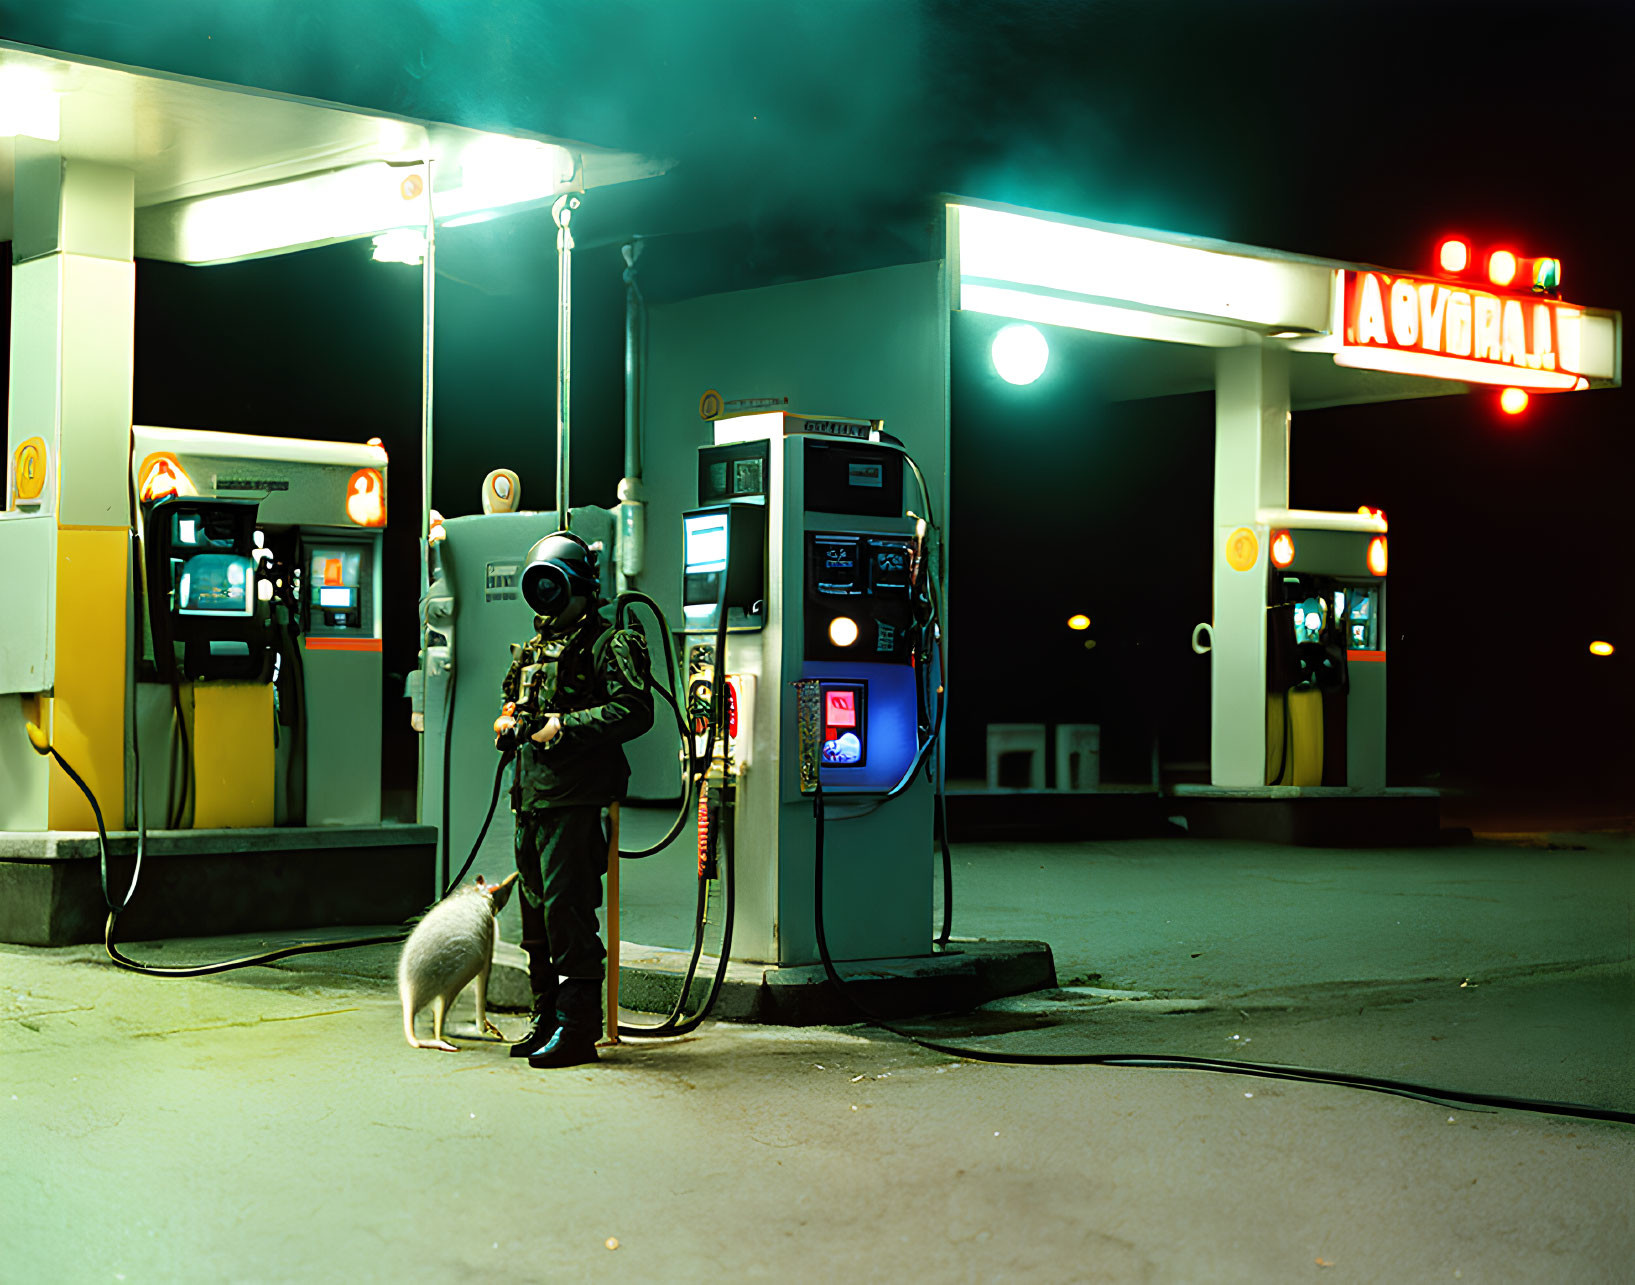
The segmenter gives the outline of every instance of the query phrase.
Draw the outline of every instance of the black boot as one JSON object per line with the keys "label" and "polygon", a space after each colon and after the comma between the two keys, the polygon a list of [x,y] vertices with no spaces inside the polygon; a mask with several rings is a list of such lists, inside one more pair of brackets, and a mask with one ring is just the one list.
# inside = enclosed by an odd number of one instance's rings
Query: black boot
{"label": "black boot", "polygon": [[557,988],[554,974],[547,990],[536,978],[533,1009],[529,1028],[522,1038],[510,1046],[509,1053],[511,1057],[530,1057],[545,1047],[554,1036],[559,1025],[556,1010]]}
{"label": "black boot", "polygon": [[557,1027],[543,1047],[529,1056],[529,1066],[536,1068],[562,1068],[587,1064],[600,1060],[595,1046],[602,1033],[600,980],[570,979],[562,982],[557,1003]]}

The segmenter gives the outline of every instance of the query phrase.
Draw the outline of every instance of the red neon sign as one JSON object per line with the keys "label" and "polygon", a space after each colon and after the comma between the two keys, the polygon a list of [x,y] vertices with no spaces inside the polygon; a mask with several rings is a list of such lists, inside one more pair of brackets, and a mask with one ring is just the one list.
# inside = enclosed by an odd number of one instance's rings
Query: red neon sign
{"label": "red neon sign", "polygon": [[1337,363],[1470,382],[1498,383],[1542,389],[1572,388],[1582,374],[1580,331],[1582,308],[1537,296],[1516,297],[1439,280],[1369,271],[1344,272],[1344,335]]}

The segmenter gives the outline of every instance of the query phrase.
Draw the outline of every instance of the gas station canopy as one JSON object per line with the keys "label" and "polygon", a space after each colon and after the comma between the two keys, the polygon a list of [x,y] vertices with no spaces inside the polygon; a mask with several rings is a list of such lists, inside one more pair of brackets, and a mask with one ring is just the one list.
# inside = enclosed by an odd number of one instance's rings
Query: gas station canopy
{"label": "gas station canopy", "polygon": [[1300,409],[1467,392],[1475,385],[1513,386],[1533,391],[1572,391],[1621,383],[1621,313],[1563,303],[1556,294],[1503,290],[1470,276],[1416,274],[953,198],[946,205],[954,309],[1079,331],[1072,355],[1093,369],[1111,401],[1208,391],[1215,387],[1217,351],[1256,343],[1289,351],[1290,406]]}
{"label": "gas station canopy", "polygon": [[668,166],[662,161],[535,134],[485,132],[97,62],[0,42],[0,239],[12,239],[14,175],[19,157],[42,154],[129,170],[134,174],[136,257],[193,264],[230,262],[403,229],[481,219],[550,202],[556,195],[662,174]]}

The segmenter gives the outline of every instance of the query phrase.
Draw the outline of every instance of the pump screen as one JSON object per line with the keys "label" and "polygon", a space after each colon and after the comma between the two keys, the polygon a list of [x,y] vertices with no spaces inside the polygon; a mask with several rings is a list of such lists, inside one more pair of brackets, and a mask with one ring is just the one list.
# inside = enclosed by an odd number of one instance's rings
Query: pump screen
{"label": "pump screen", "polygon": [[862,709],[866,690],[861,684],[826,684],[822,685],[823,713],[822,759],[825,764],[840,766],[862,766],[866,760],[864,739],[865,727]]}
{"label": "pump screen", "polygon": [[181,565],[177,582],[177,609],[181,615],[246,616],[252,614],[254,598],[253,562],[248,558],[227,554],[196,554]]}
{"label": "pump screen", "polygon": [[1325,601],[1321,598],[1312,598],[1294,603],[1294,619],[1297,643],[1309,643],[1321,641],[1325,625]]}
{"label": "pump screen", "polygon": [[855,536],[815,536],[811,537],[816,563],[816,587],[819,593],[830,595],[856,595],[862,591],[859,581],[859,565],[860,539]]}
{"label": "pump screen", "polygon": [[687,569],[692,571],[719,570],[725,566],[727,558],[727,518],[720,513],[685,519],[684,534],[685,542],[684,559]]}
{"label": "pump screen", "polygon": [[355,592],[352,588],[323,586],[318,589],[318,604],[321,608],[342,609],[352,609],[355,605]]}

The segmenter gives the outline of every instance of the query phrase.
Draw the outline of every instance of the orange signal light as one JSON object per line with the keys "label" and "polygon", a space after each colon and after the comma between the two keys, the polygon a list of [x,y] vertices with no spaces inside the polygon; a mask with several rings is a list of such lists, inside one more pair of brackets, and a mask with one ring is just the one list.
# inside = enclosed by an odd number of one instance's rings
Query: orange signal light
{"label": "orange signal light", "polygon": [[1518,268],[1518,258],[1513,252],[1501,249],[1493,252],[1488,258],[1488,277],[1493,284],[1501,287],[1509,285],[1515,278]]}
{"label": "orange signal light", "polygon": [[346,510],[348,517],[356,524],[367,527],[382,527],[386,526],[385,492],[384,479],[379,471],[371,468],[365,468],[355,472],[349,480],[347,489]]}
{"label": "orange signal light", "polygon": [[1273,533],[1270,548],[1271,563],[1280,568],[1287,568],[1295,558],[1295,544],[1291,533],[1285,529]]}
{"label": "orange signal light", "polygon": [[1604,657],[1614,654],[1615,648],[1612,643],[1602,640],[1590,642],[1589,649],[1591,654]]}
{"label": "orange signal light", "polygon": [[1379,577],[1387,575],[1388,557],[1387,536],[1375,536],[1369,543],[1367,553],[1367,563],[1370,573]]}
{"label": "orange signal light", "polygon": [[1499,401],[1501,410],[1508,415],[1518,415],[1525,411],[1529,403],[1529,395],[1525,390],[1514,387],[1508,387],[1501,392]]}
{"label": "orange signal light", "polygon": [[1470,262],[1470,248],[1468,243],[1458,238],[1446,238],[1438,246],[1438,263],[1442,271],[1455,274],[1465,272]]}

